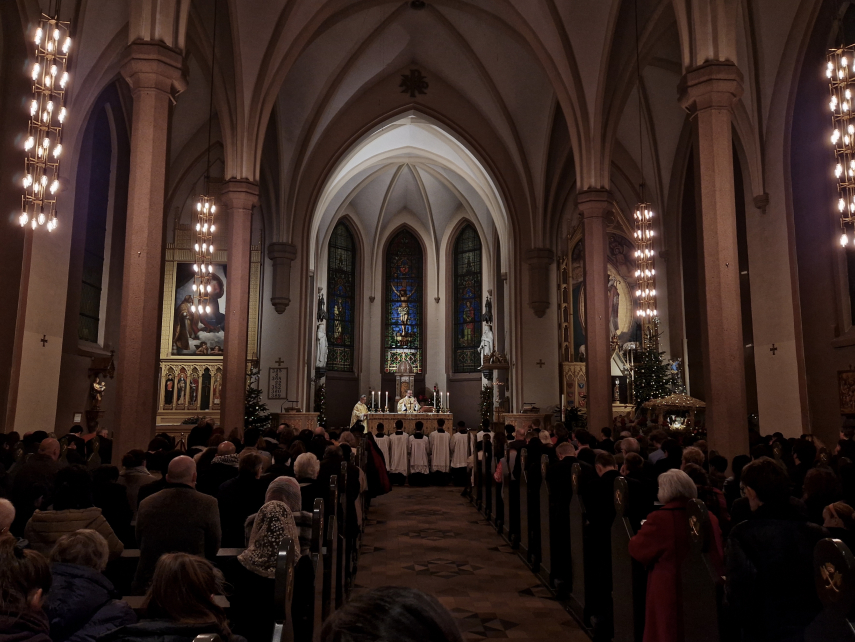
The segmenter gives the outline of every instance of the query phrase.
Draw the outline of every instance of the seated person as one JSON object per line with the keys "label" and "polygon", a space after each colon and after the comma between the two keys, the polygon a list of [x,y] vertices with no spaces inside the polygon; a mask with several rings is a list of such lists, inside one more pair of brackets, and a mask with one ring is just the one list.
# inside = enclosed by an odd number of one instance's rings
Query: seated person
{"label": "seated person", "polygon": [[325,490],[317,480],[320,468],[320,462],[314,454],[310,453],[302,453],[296,459],[294,465],[294,472],[301,489],[302,503],[302,510],[308,512],[313,511],[314,500],[318,497],[322,497],[328,504],[328,496],[329,478],[327,481],[327,487]]}
{"label": "seated person", "polygon": [[0,635],[4,640],[34,642],[51,642],[49,621],[43,609],[44,600],[51,588],[52,580],[49,564],[43,555],[34,550],[18,548],[15,537],[0,537],[0,606]]}

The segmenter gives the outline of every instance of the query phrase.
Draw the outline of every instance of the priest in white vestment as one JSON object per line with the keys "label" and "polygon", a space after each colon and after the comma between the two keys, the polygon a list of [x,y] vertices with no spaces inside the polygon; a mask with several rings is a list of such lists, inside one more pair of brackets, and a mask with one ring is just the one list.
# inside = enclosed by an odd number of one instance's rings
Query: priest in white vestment
{"label": "priest in white vestment", "polygon": [[450,454],[450,436],[445,430],[445,420],[441,418],[437,420],[437,429],[429,435],[431,458],[431,471],[432,483],[435,485],[446,486],[449,482]]}
{"label": "priest in white vestment", "polygon": [[414,398],[412,390],[407,390],[406,395],[398,401],[397,408],[397,413],[414,413],[418,411],[420,407],[416,399]]}
{"label": "priest in white vestment", "polygon": [[354,407],[351,416],[350,425],[351,427],[359,421],[365,423],[366,417],[367,419],[368,408],[366,404],[367,397],[366,395],[362,395]]}
{"label": "priest in white vestment", "polygon": [[385,433],[385,429],[384,424],[378,423],[376,427],[376,433],[374,436],[375,442],[384,459],[384,463],[387,467],[387,473],[390,462],[390,438]]}
{"label": "priest in white vestment", "polygon": [[451,468],[452,480],[455,486],[464,488],[467,484],[467,472],[469,456],[469,435],[464,423],[462,421],[458,423],[457,432],[452,436],[450,445],[451,459]]}
{"label": "priest in white vestment", "polygon": [[410,486],[427,486],[430,482],[430,442],[423,432],[423,424],[420,420],[415,423],[415,430],[414,434],[409,436],[409,445],[410,467],[409,477],[408,481]]}
{"label": "priest in white vestment", "polygon": [[408,472],[409,435],[403,432],[403,421],[397,420],[395,424],[396,431],[389,438],[389,462],[387,469],[390,478],[390,482],[396,485],[405,485]]}

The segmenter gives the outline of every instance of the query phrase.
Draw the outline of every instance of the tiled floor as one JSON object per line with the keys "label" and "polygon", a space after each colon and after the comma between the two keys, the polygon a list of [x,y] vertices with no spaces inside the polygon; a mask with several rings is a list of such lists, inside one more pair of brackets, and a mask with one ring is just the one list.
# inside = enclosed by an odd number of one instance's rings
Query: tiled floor
{"label": "tiled floor", "polygon": [[407,488],[395,487],[391,493],[373,501],[360,555],[355,590],[390,585],[412,586],[437,597],[456,617],[466,640],[501,638],[555,642],[587,642],[588,638],[559,604],[552,600],[530,571],[457,489],[450,487]]}

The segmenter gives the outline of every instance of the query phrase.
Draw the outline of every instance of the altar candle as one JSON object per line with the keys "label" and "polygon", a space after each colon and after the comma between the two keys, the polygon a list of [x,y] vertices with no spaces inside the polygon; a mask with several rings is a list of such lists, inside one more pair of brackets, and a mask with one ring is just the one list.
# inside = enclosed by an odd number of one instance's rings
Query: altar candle
{"label": "altar candle", "polygon": [[446,411],[449,412],[450,410],[450,393],[446,392]]}
{"label": "altar candle", "polygon": [[562,393],[561,398],[561,406],[562,410],[566,407],[565,402],[565,395],[566,394]]}
{"label": "altar candle", "polygon": [[443,404],[443,394],[441,391],[439,394],[440,398],[439,402],[440,410],[442,410]]}
{"label": "altar candle", "polygon": [[385,397],[385,405],[387,409],[388,407],[388,392],[387,390]]}

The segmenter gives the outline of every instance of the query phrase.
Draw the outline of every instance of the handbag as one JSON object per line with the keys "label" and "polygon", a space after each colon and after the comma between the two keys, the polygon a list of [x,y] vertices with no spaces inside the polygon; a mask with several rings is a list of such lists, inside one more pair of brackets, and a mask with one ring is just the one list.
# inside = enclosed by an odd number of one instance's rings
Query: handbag
{"label": "handbag", "polygon": [[493,476],[495,483],[502,483],[503,473],[503,460],[500,460],[497,465],[495,470]]}

